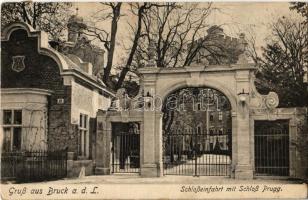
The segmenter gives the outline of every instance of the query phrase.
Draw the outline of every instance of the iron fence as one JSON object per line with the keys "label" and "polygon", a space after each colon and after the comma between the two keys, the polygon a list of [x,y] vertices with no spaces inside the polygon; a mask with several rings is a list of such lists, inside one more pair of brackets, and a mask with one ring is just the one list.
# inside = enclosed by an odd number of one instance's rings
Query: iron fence
{"label": "iron fence", "polygon": [[16,174],[20,173],[21,170],[18,170],[23,168],[23,161],[24,163],[23,153],[21,152],[3,152],[1,155],[1,179],[15,179],[18,175]]}
{"label": "iron fence", "polygon": [[61,150],[59,151],[42,151],[20,152],[8,152],[2,153],[1,158],[1,179],[14,179],[21,182],[29,182],[49,180],[58,179],[66,177],[67,173],[67,150]]}

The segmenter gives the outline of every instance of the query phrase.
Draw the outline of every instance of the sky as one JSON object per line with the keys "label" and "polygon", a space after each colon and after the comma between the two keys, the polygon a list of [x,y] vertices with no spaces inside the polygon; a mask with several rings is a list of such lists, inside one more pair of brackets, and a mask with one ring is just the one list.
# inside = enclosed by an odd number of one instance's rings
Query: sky
{"label": "sky", "polygon": [[[228,2],[216,2],[212,5],[220,10],[212,13],[208,19],[209,24],[214,24],[223,25],[224,31],[227,35],[234,37],[238,37],[239,33],[243,32],[247,34],[252,31],[255,36],[257,48],[259,52],[262,46],[266,44],[266,40],[270,35],[269,23],[272,23],[282,16],[300,16],[294,11],[290,11],[289,8],[290,4],[287,2],[235,2],[230,3]],[[82,16],[85,20],[90,19],[90,16],[97,15],[97,12],[102,8],[97,2],[93,3],[82,3],[73,3],[73,9],[79,8],[78,15]],[[132,19],[127,16],[121,19],[119,24],[118,35],[119,39],[117,44],[126,43],[129,27],[126,23]],[[108,30],[111,24],[103,22],[98,25]],[[117,55],[123,55],[121,48],[117,48],[116,56]],[[120,62],[119,60],[115,60],[115,62]],[[120,58],[120,56],[115,57]]]}

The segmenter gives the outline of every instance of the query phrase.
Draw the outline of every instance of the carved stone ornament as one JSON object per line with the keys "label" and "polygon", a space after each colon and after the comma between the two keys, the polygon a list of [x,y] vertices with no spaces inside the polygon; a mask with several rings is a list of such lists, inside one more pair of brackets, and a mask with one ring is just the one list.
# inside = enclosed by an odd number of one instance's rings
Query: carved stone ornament
{"label": "carved stone ornament", "polygon": [[24,70],[25,69],[25,65],[24,62],[25,56],[13,56],[12,59],[13,60],[12,65],[12,70],[17,71],[15,72],[20,72]]}
{"label": "carved stone ornament", "polygon": [[267,108],[271,110],[272,109],[276,108],[279,104],[279,100],[278,95],[274,92],[270,92],[268,93],[270,94],[266,95],[265,100],[265,104]]}
{"label": "carved stone ornament", "polygon": [[252,115],[262,115],[268,120],[276,120],[277,118],[278,112],[277,108],[279,104],[279,98],[276,92],[270,92],[266,95],[261,95],[257,90],[254,84],[255,76],[253,76],[250,82],[251,91],[250,94],[251,94],[250,99],[250,111]]}
{"label": "carved stone ornament", "polygon": [[121,110],[122,109],[127,110],[125,109],[129,109],[130,105],[130,99],[127,93],[125,88],[121,88],[117,90],[116,97],[114,100],[115,102],[112,103],[116,105],[112,105],[115,106]]}

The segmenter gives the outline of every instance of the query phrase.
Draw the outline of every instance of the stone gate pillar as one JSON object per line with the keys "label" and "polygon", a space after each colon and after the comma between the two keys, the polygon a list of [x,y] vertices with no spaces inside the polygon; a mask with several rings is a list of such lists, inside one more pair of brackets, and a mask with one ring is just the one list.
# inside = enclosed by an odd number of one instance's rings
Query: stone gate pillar
{"label": "stone gate pillar", "polygon": [[155,106],[155,76],[147,76],[143,81],[144,96],[150,95],[150,102],[145,102],[144,106],[143,119],[143,137],[141,137],[141,157],[142,155],[141,162],[141,177],[155,177],[160,176],[161,171],[160,168],[160,159],[161,155],[160,154],[161,150],[160,143],[161,143],[159,135],[161,135],[161,119],[159,113],[158,116]]}
{"label": "stone gate pillar", "polygon": [[106,118],[106,113],[103,111],[99,111],[98,113],[97,122],[96,149],[95,166],[96,164],[95,170],[95,174],[98,175],[106,175],[111,173],[110,166],[110,156],[111,148],[110,144],[111,138],[111,124]]}
{"label": "stone gate pillar", "polygon": [[[235,169],[235,179],[253,179],[253,171],[252,167],[251,158],[252,154],[250,146],[251,145],[250,128],[249,104],[250,80],[250,70],[238,70],[236,73],[236,80],[237,102],[237,112],[236,117],[233,118],[235,121],[234,125],[236,126],[236,131],[235,138],[237,146],[236,162]],[[245,100],[239,98],[242,96]]]}
{"label": "stone gate pillar", "polygon": [[157,164],[155,160],[155,111],[150,110],[146,110],[145,112],[144,110],[144,123],[143,132],[142,143],[141,147],[144,149],[141,149],[142,154],[141,162],[142,160],[141,167],[141,176],[146,177],[156,177],[158,176],[157,171]]}
{"label": "stone gate pillar", "polygon": [[162,115],[163,115],[161,111],[145,111],[144,114],[143,132],[143,136],[141,139],[142,144],[140,145],[141,151],[141,176],[146,177],[158,177],[163,175],[162,153]]}
{"label": "stone gate pillar", "polygon": [[163,140],[162,127],[163,121],[162,123],[163,112],[159,111],[156,111],[155,114],[155,139],[156,137],[155,146],[155,150],[156,154],[155,155],[155,159],[157,167],[157,176],[163,176]]}

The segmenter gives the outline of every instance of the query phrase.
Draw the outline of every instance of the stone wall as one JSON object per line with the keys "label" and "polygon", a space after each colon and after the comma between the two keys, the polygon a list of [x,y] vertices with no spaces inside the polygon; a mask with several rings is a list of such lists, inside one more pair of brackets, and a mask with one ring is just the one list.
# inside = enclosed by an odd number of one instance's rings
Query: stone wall
{"label": "stone wall", "polygon": [[64,94],[60,97],[64,99],[64,104],[57,104],[57,102],[53,102],[53,100],[57,101],[57,99],[52,97],[50,99],[49,113],[48,136],[48,148],[51,150],[61,149],[66,148],[70,151],[72,151],[77,153],[78,149],[78,125],[73,125],[70,120],[71,116],[71,87],[67,87],[63,90]]}
{"label": "stone wall", "polygon": [[71,177],[88,176],[93,174],[93,161],[91,160],[73,160],[75,156],[74,153],[75,152],[68,152],[67,169],[67,177]]}

